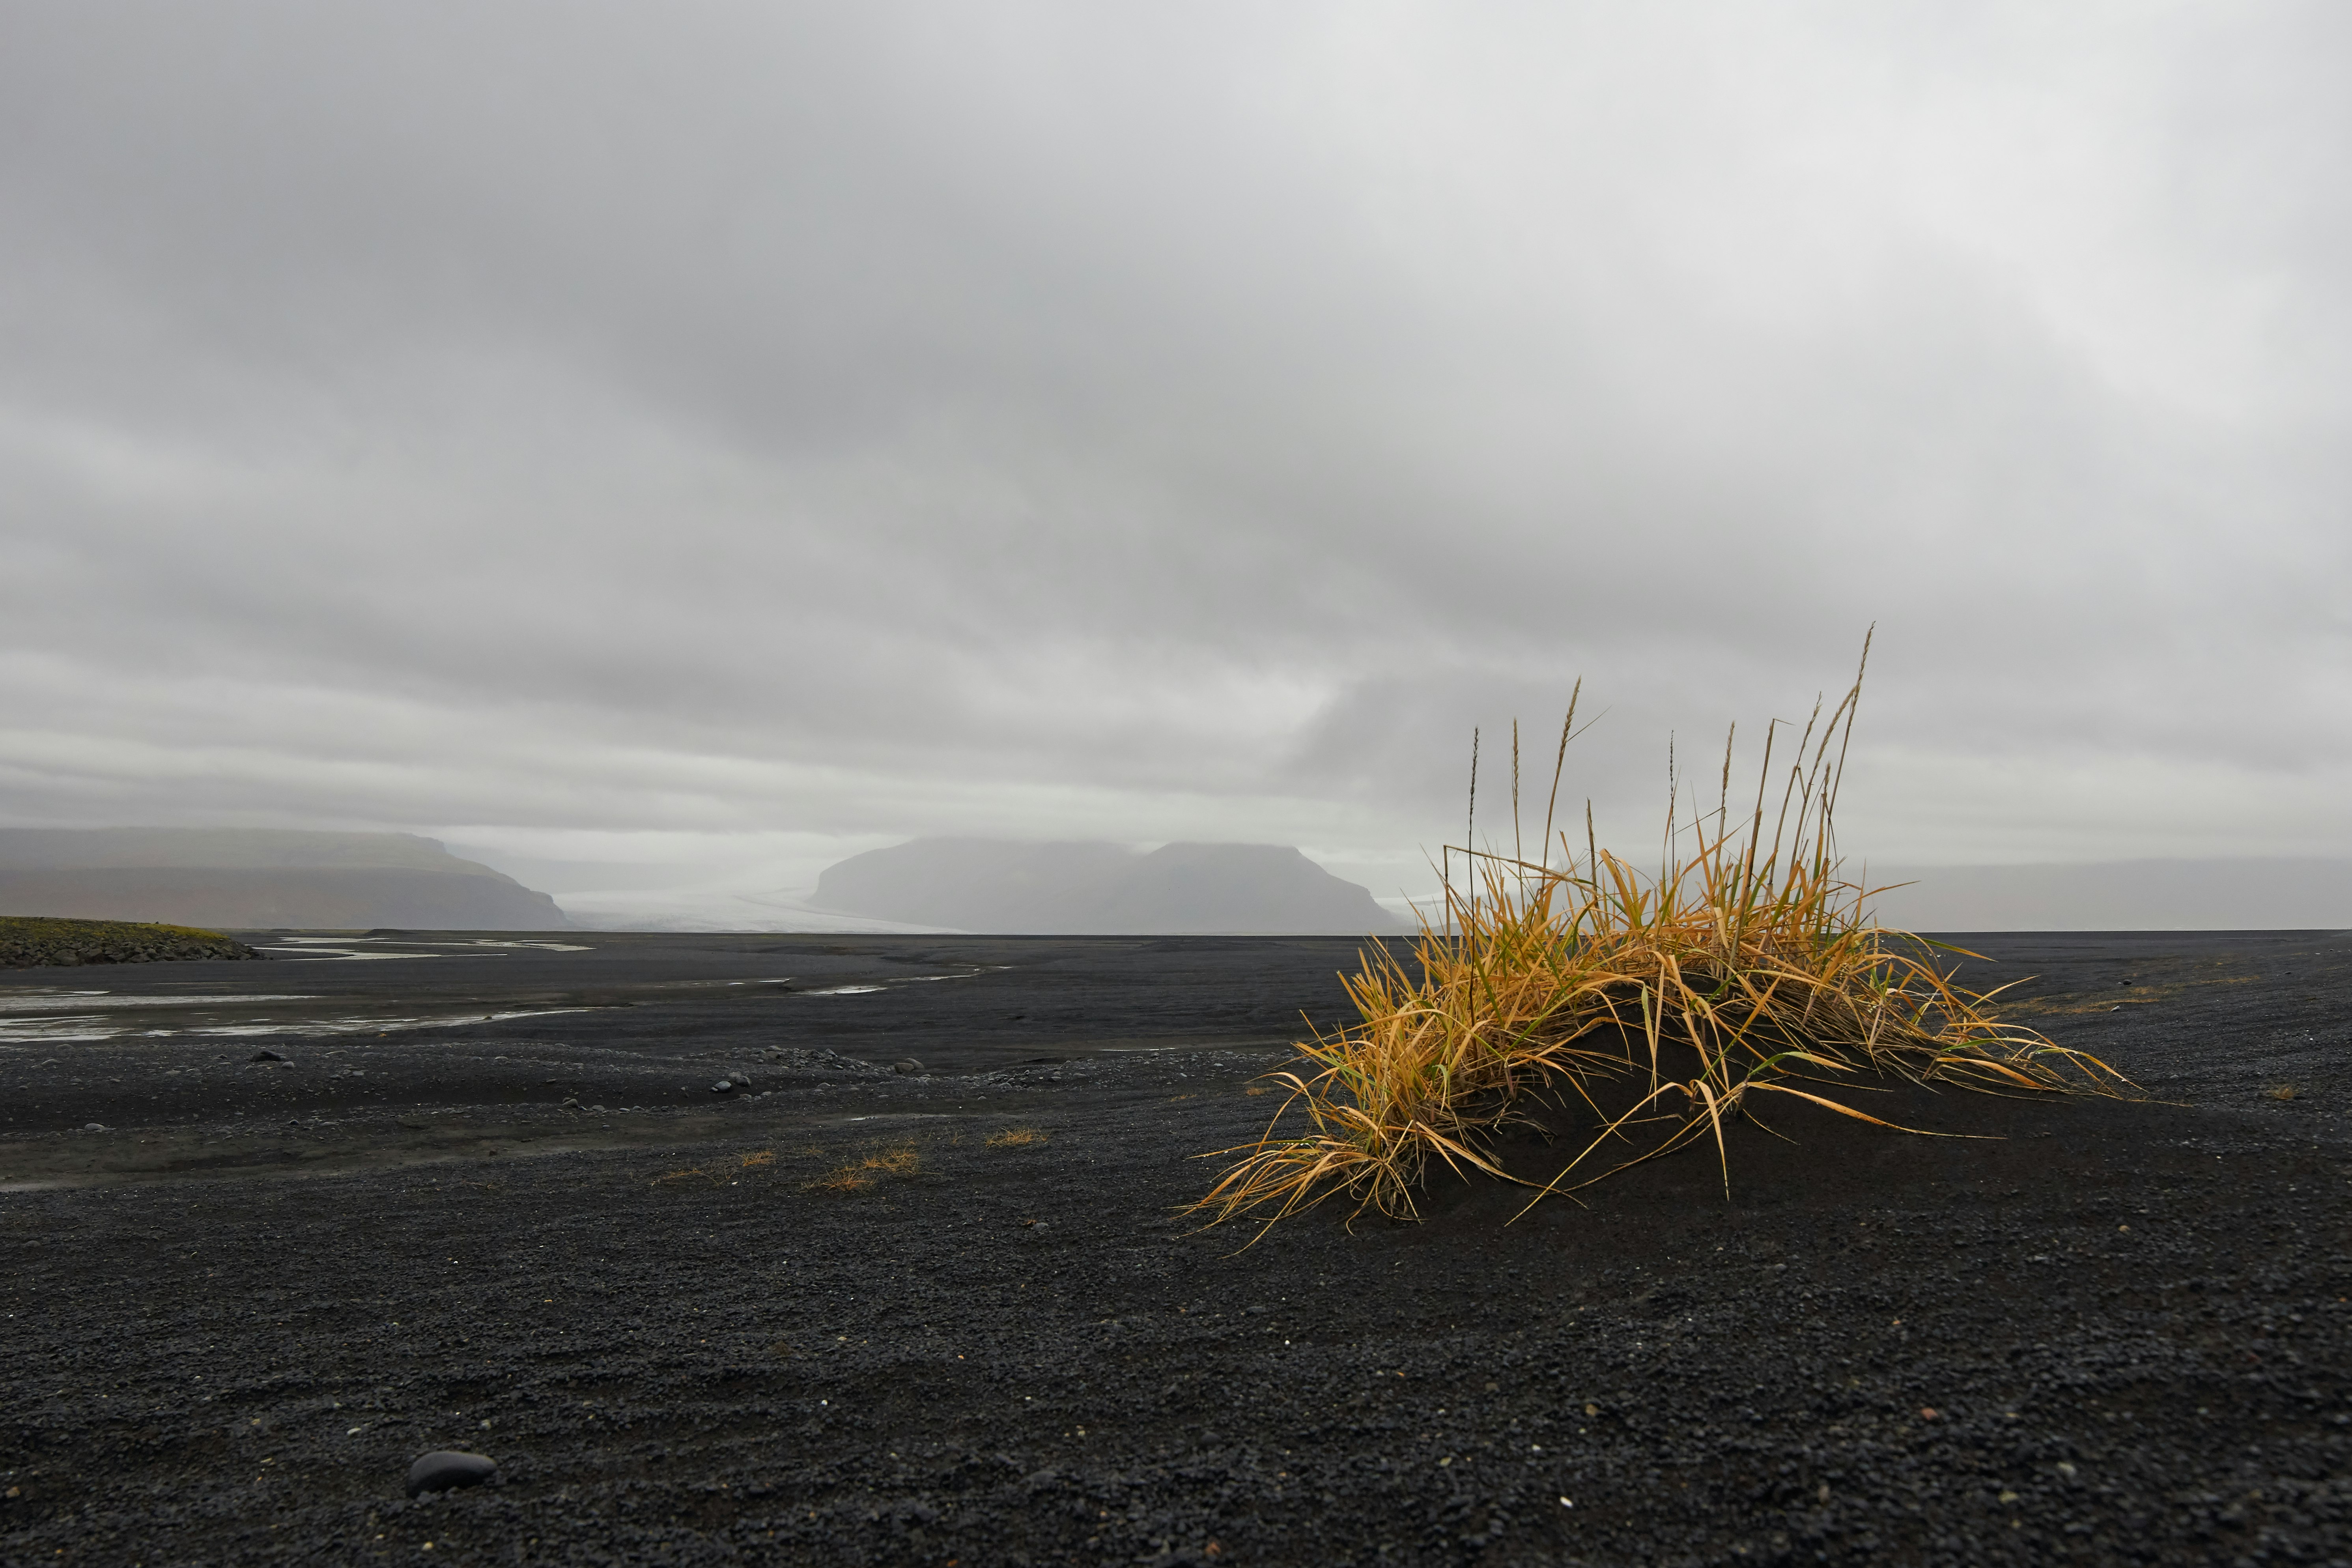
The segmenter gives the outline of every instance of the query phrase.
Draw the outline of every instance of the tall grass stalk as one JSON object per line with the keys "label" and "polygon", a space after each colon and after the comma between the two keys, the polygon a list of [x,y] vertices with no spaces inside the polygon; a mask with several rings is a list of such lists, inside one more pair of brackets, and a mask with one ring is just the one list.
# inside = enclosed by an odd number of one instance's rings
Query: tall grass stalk
{"label": "tall grass stalk", "polygon": [[[1682,811],[1682,781],[1672,777],[1663,864],[1653,878],[1598,845],[1587,801],[1583,855],[1552,819],[1581,683],[1564,722],[1544,827],[1545,860],[1448,845],[1442,923],[1424,914],[1411,963],[1377,946],[1345,983],[1360,1021],[1300,1045],[1303,1060],[1272,1078],[1286,1099],[1257,1142],[1211,1155],[1236,1160],[1192,1210],[1214,1223],[1245,1216],[1269,1224],[1340,1194],[1389,1216],[1410,1217],[1433,1163],[1528,1184],[1533,1203],[1697,1142],[1710,1143],[1730,1185],[1724,1124],[1780,1096],[1892,1129],[1837,1097],[1837,1088],[1886,1078],[2016,1094],[2127,1091],[2129,1084],[2102,1062],[1991,1016],[1991,995],[1960,989],[1935,962],[1939,944],[1872,922],[1865,908],[1874,890],[1844,878],[1834,843],[1834,807],[1862,687],[1862,673],[1824,722],[1818,701],[1784,777],[1774,774],[1775,724],[1768,729],[1753,805],[1738,818],[1728,809],[1735,733],[1727,737],[1716,809]],[[1543,1102],[1588,1106],[1595,1132],[1549,1181],[1529,1182],[1503,1170],[1495,1136]],[[1458,885],[1451,871],[1457,850],[1468,870]]]}

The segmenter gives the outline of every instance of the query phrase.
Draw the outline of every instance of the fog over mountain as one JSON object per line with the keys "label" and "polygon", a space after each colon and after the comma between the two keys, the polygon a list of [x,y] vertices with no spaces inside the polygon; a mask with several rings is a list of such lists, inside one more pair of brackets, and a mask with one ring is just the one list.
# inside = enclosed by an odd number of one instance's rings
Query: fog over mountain
{"label": "fog over mountain", "polygon": [[1030,843],[948,838],[920,840],[855,857],[825,870],[812,900],[815,906],[864,916],[982,932],[1145,934],[1200,933],[1367,934],[1401,932],[1408,928],[1360,886],[1338,879],[1289,847],[1230,844],[1170,844],[1145,854],[1102,843]]}
{"label": "fog over mountain", "polygon": [[571,879],[590,893],[805,889],[833,862],[915,837],[1285,844],[1382,899],[1433,890],[1437,846],[1461,835],[1472,731],[1483,731],[1482,829],[1506,780],[1513,718],[1534,789],[1574,679],[1601,723],[1571,750],[1563,797],[1628,853],[1656,842],[1668,745],[1711,754],[1737,720],[1748,771],[1766,726],[1848,680],[1865,626],[1879,635],[1840,811],[1848,848],[1913,866],[2352,856],[2352,8],[2281,0],[1449,4],[833,5],[116,0],[7,7],[0,89],[0,824],[404,831],[528,863],[611,868]]}
{"label": "fog over mountain", "polygon": [[0,914],[152,921],[214,928],[553,930],[570,923],[552,900],[488,867],[452,856],[438,843],[411,835],[220,829],[114,828],[79,830],[0,829]]}

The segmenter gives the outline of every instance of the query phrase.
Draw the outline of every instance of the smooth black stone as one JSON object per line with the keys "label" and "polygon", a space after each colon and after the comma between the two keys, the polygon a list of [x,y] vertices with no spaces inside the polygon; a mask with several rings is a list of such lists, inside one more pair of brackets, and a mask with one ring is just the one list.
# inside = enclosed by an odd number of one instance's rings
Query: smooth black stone
{"label": "smooth black stone", "polygon": [[406,1494],[412,1498],[425,1492],[478,1485],[489,1479],[497,1468],[496,1461],[485,1456],[457,1451],[436,1450],[422,1455],[412,1464],[406,1478]]}
{"label": "smooth black stone", "polygon": [[283,1062],[288,1058],[272,1050],[264,1048],[256,1052],[248,1060],[252,1063]]}

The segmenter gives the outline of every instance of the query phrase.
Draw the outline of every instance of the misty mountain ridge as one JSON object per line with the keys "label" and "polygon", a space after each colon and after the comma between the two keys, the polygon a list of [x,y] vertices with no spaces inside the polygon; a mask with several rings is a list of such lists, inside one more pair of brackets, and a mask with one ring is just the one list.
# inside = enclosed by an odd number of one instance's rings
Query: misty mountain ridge
{"label": "misty mountain ridge", "polygon": [[247,829],[110,827],[0,829],[0,914],[163,922],[220,929],[336,929],[562,930],[571,923],[553,900],[487,866],[453,856],[437,841],[410,834]]}
{"label": "misty mountain ridge", "polygon": [[866,917],[977,932],[1064,934],[1388,934],[1408,929],[1360,885],[1334,877],[1291,846],[1173,842],[1148,853],[1102,842],[1034,842],[946,837],[919,839],[849,858],[823,872],[812,902],[817,907]]}

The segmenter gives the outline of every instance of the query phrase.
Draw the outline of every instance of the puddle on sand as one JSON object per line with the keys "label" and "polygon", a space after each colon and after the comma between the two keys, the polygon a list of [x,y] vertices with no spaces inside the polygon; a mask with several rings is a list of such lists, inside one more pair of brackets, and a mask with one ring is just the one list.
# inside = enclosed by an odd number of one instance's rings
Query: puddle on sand
{"label": "puddle on sand", "polygon": [[[126,1039],[247,1037],[289,1035],[385,1034],[418,1029],[461,1026],[587,1011],[585,1007],[537,1008],[419,1016],[345,1016],[323,1017],[295,1013],[282,1017],[238,1018],[233,1015],[255,1002],[310,1000],[306,996],[189,997],[106,997],[101,994],[59,1000],[79,1010],[42,1014],[13,1010],[1,1003],[0,1016],[0,1044],[66,1043]],[[131,1007],[167,1003],[202,1010],[180,1026],[138,1027],[145,1019],[91,1010],[109,1006]]]}
{"label": "puddle on sand", "polygon": [[[846,995],[870,994],[887,990],[892,985],[906,984],[951,981],[971,978],[985,971],[980,968],[966,972],[944,974],[891,975],[887,984],[845,984],[808,990],[797,994],[806,995]],[[1010,968],[1005,965],[985,966],[993,969]]]}
{"label": "puddle on sand", "polygon": [[195,994],[115,994],[101,990],[61,991],[49,988],[31,988],[19,992],[0,992],[0,1014],[145,1007],[150,1006],[237,1007],[260,1003],[314,999],[308,994],[260,994],[246,995]]}
{"label": "puddle on sand", "polygon": [[474,956],[504,956],[516,951],[592,952],[592,946],[551,942],[482,938],[464,941],[434,941],[400,938],[351,937],[286,937],[274,942],[253,944],[259,950],[294,961],[367,961]]}
{"label": "puddle on sand", "polygon": [[212,1037],[297,1033],[334,1034],[377,1032],[458,1026],[590,1011],[589,1007],[565,1007],[401,1017],[368,1017],[278,1022],[261,1019],[237,1025],[198,1026],[181,1031],[145,1031],[150,1035],[181,1034]]}

